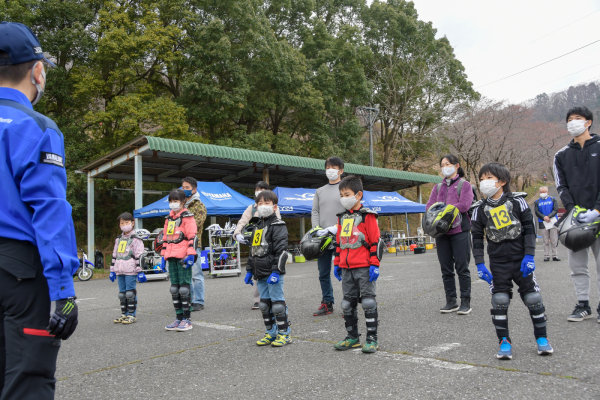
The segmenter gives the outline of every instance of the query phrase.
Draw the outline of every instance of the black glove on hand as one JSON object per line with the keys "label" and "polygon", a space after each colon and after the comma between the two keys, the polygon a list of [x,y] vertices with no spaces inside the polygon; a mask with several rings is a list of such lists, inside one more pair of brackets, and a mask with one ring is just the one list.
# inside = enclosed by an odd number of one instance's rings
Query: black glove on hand
{"label": "black glove on hand", "polygon": [[78,309],[74,297],[66,299],[62,299],[55,301],[55,312],[51,315],[48,327],[46,329],[57,338],[65,340],[71,336],[75,330],[78,323]]}

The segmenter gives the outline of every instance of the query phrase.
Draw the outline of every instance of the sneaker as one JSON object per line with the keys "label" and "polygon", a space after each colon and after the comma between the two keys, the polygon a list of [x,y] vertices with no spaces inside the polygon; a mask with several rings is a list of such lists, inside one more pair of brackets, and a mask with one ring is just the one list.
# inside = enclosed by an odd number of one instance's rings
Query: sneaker
{"label": "sneaker", "polygon": [[367,338],[366,343],[363,345],[362,350],[363,353],[374,353],[379,349],[378,344],[376,340],[371,338]]}
{"label": "sneaker", "polygon": [[313,316],[317,316],[331,314],[333,311],[333,303],[321,303],[320,307],[318,308],[316,312],[313,313]]}
{"label": "sneaker", "polygon": [[279,333],[276,338],[271,344],[271,346],[276,347],[282,347],[292,342],[292,340],[289,334],[283,334]]}
{"label": "sneaker", "polygon": [[457,312],[457,314],[461,315],[465,315],[469,314],[472,310],[470,306],[470,299],[466,298],[462,298],[464,299],[461,299],[461,304]]}
{"label": "sneaker", "polygon": [[197,311],[204,310],[204,305],[199,303],[192,303],[190,309],[190,311]]}
{"label": "sneaker", "polygon": [[189,319],[182,319],[180,323],[176,329],[176,330],[181,332],[190,330],[194,327]]}
{"label": "sneaker", "polygon": [[545,337],[541,337],[537,339],[536,338],[538,355],[549,355],[553,353],[553,349],[546,338]]}
{"label": "sneaker", "polygon": [[359,338],[352,338],[348,336],[344,340],[340,341],[333,346],[337,350],[349,350],[349,349],[361,347],[360,341]]}
{"label": "sneaker", "polygon": [[136,320],[136,318],[134,316],[130,315],[128,316],[126,316],[121,323],[124,324],[131,324],[135,322]]}
{"label": "sneaker", "polygon": [[551,258],[553,259],[551,260],[556,261],[561,261],[558,257],[555,256]]}
{"label": "sneaker", "polygon": [[181,322],[181,320],[177,319],[175,321],[170,324],[166,326],[165,327],[166,330],[172,331],[176,331],[179,326]]}
{"label": "sneaker", "polygon": [[126,315],[121,315],[121,316],[113,320],[114,323],[122,323],[123,321],[126,317]]}
{"label": "sneaker", "polygon": [[512,358],[512,349],[511,344],[508,339],[505,337],[501,339],[499,350],[496,356],[499,359],[511,360]]}
{"label": "sneaker", "polygon": [[550,257],[544,257],[543,261],[545,262],[549,262],[550,261]]}
{"label": "sneaker", "polygon": [[448,299],[446,304],[444,307],[440,308],[440,312],[443,313],[449,313],[457,311],[459,307],[456,301],[456,298],[452,298]]}
{"label": "sneaker", "polygon": [[270,345],[276,338],[276,336],[274,336],[268,333],[266,333],[264,337],[256,342],[257,345],[259,346],[263,346]]}
{"label": "sneaker", "polygon": [[259,303],[257,302],[255,302],[251,307],[252,310],[256,310],[259,309]]}
{"label": "sneaker", "polygon": [[591,308],[580,303],[579,303],[575,306],[574,310],[571,315],[569,315],[567,320],[573,322],[580,322],[584,320],[592,317],[591,312]]}

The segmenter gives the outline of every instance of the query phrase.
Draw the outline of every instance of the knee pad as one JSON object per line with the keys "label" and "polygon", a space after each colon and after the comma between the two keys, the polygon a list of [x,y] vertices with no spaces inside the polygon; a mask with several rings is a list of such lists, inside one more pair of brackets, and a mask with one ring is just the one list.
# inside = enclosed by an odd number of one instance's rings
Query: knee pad
{"label": "knee pad", "polygon": [[179,295],[182,297],[189,297],[190,295],[190,289],[188,285],[181,285],[179,288]]}
{"label": "knee pad", "polygon": [[286,306],[284,301],[274,301],[272,305],[272,310],[273,314],[278,315],[285,315],[286,311]]}
{"label": "knee pad", "polygon": [[541,293],[537,292],[530,292],[523,295],[523,301],[528,308],[532,311],[540,312],[544,312],[545,310],[542,299]]}
{"label": "knee pad", "polygon": [[363,310],[366,312],[369,311],[375,311],[377,308],[377,304],[375,298],[371,297],[363,297],[361,302]]}
{"label": "knee pad", "polygon": [[357,307],[358,301],[357,299],[346,298],[344,297],[341,303],[341,308],[344,313],[348,313],[350,312]]}
{"label": "knee pad", "polygon": [[260,309],[262,313],[269,313],[271,308],[271,300],[269,299],[262,299],[261,297],[259,304],[259,309]]}
{"label": "knee pad", "polygon": [[491,302],[494,309],[496,309],[507,310],[510,303],[510,296],[508,293],[501,292],[492,294],[492,297]]}
{"label": "knee pad", "polygon": [[124,301],[126,298],[126,292],[119,292],[118,297],[120,301]]}
{"label": "knee pad", "polygon": [[171,285],[170,288],[170,293],[174,296],[179,294],[179,286],[177,285]]}
{"label": "knee pad", "polygon": [[137,293],[133,290],[127,290],[125,294],[127,299],[129,300],[133,300],[135,298],[136,294]]}

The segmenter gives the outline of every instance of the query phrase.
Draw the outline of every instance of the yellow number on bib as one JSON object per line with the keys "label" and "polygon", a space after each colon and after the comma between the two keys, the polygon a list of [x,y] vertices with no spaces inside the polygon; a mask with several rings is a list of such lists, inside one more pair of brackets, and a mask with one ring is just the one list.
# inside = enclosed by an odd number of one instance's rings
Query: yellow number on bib
{"label": "yellow number on bib", "polygon": [[256,230],[255,230],[252,243],[252,246],[260,246],[262,239],[263,229],[258,229]]}
{"label": "yellow number on bib", "polygon": [[126,249],[127,243],[127,241],[125,240],[121,240],[119,243],[117,252],[120,253],[124,253]]}
{"label": "yellow number on bib", "polygon": [[505,204],[501,205],[501,206],[494,208],[489,211],[495,226],[497,230],[508,226],[513,223]]}
{"label": "yellow number on bib", "polygon": [[343,237],[350,237],[352,232],[354,220],[352,219],[344,219],[342,222],[342,228],[340,236]]}
{"label": "yellow number on bib", "polygon": [[167,235],[171,235],[174,234],[175,228],[175,221],[170,221],[168,222],[167,231]]}

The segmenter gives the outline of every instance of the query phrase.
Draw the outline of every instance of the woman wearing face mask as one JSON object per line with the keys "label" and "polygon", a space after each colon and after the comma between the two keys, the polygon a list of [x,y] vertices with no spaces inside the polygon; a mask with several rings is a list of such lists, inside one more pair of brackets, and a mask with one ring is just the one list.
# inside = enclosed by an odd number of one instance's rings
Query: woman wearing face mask
{"label": "woman wearing face mask", "polygon": [[[456,311],[462,315],[468,314],[472,311],[470,306],[471,290],[471,279],[469,270],[470,252],[470,222],[468,211],[473,201],[473,191],[469,182],[463,179],[464,173],[455,155],[449,154],[441,158],[440,163],[441,171],[444,178],[443,182],[434,187],[426,206],[427,210],[435,203],[440,202],[457,207],[461,215],[460,223],[455,223],[446,234],[436,238],[436,244],[438,259],[440,263],[446,298],[446,304],[440,309],[440,313],[448,313]],[[455,280],[455,270],[458,277],[461,301],[460,308],[458,304]]]}
{"label": "woman wearing face mask", "polygon": [[[248,244],[245,238],[241,233],[242,229],[246,226],[253,217],[258,217],[257,208],[256,202],[255,203],[247,207],[247,208],[242,215],[236,226],[233,236],[240,244]],[[259,193],[265,190],[269,190],[269,184],[264,181],[259,181],[255,186],[255,199]],[[259,305],[260,297],[257,285],[254,289],[253,302],[251,309],[259,309]],[[280,210],[278,208],[274,211],[278,219],[281,219]]]}
{"label": "woman wearing face mask", "polygon": [[192,329],[190,317],[191,294],[190,287],[192,276],[192,269],[197,257],[195,246],[196,241],[197,227],[194,217],[184,206],[186,198],[184,191],[180,189],[175,189],[170,192],[168,197],[170,212],[165,221],[163,232],[163,243],[161,269],[168,267],[171,284],[170,291],[172,297],[176,315],[175,321],[165,327],[166,330],[175,331],[186,331]]}

